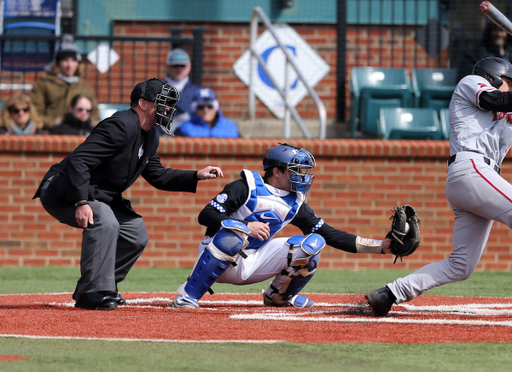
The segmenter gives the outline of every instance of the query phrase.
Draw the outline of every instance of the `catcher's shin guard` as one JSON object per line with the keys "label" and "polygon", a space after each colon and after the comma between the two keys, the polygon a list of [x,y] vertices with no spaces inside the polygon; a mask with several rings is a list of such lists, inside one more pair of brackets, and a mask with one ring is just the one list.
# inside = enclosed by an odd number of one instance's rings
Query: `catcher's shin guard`
{"label": "catcher's shin guard", "polygon": [[282,306],[309,307],[313,306],[314,302],[304,296],[298,294],[306,285],[311,279],[315,273],[320,259],[320,252],[326,244],[324,238],[317,234],[312,234],[306,237],[300,236],[291,237],[287,242],[290,246],[290,252],[295,248],[300,247],[305,257],[296,259],[289,264],[291,271],[283,273],[288,276],[280,288],[275,288],[271,282],[268,290],[264,294],[264,303],[268,306]]}
{"label": "catcher's shin guard", "polygon": [[192,273],[184,287],[186,295],[198,301],[205,293],[235,260],[240,253],[248,244],[247,237],[251,230],[243,223],[235,220],[224,220],[221,228],[199,258],[194,268]]}

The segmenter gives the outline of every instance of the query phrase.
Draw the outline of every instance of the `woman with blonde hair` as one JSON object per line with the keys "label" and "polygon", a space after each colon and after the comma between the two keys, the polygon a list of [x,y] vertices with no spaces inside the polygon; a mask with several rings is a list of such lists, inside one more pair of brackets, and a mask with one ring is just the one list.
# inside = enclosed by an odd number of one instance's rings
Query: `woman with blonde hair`
{"label": "woman with blonde hair", "polygon": [[61,123],[72,98],[79,94],[85,94],[92,100],[92,107],[91,120],[95,125],[100,119],[97,105],[98,103],[96,95],[91,85],[83,79],[83,73],[84,67],[81,63],[82,57],[71,35],[64,35],[62,42],[56,54],[55,60],[51,66],[50,71],[37,82],[30,93],[30,97],[41,116],[44,124],[44,129],[48,131],[54,126]]}
{"label": "woman with blonde hair", "polygon": [[25,94],[18,94],[11,97],[5,104],[0,113],[1,120],[0,133],[8,135],[23,135],[42,134],[41,129],[43,124],[29,96]]}

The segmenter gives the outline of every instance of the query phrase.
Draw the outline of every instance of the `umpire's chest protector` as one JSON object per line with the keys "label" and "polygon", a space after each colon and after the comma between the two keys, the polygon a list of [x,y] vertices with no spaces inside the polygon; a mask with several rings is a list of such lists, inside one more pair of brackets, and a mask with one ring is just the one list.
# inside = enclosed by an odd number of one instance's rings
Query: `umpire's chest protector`
{"label": "umpire's chest protector", "polygon": [[[249,196],[245,203],[236,212],[231,215],[234,218],[247,221],[258,221],[264,223],[269,223],[270,231],[270,239],[279,231],[289,223],[297,213],[305,198],[303,194],[299,192],[295,193],[278,189],[264,183],[262,178],[257,172],[253,172],[244,169],[242,172],[246,180],[249,187]],[[257,249],[266,242],[249,236],[249,244],[246,249]]]}

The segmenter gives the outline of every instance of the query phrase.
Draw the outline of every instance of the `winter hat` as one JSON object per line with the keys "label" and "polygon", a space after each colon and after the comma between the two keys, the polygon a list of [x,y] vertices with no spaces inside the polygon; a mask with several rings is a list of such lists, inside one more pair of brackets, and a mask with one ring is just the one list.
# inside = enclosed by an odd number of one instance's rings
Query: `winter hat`
{"label": "winter hat", "polygon": [[74,42],[74,39],[72,35],[67,34],[63,35],[61,43],[57,51],[55,58],[57,62],[68,57],[71,57],[81,63],[82,57],[78,47]]}

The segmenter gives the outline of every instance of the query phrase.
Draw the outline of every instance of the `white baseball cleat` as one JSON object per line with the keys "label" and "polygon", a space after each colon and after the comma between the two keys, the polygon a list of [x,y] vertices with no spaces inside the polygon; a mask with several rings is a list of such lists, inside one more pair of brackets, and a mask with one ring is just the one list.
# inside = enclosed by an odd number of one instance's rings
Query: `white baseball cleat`
{"label": "white baseball cleat", "polygon": [[198,303],[198,301],[188,296],[184,296],[178,295],[173,301],[171,307],[175,308],[190,309],[197,309],[201,306]]}

